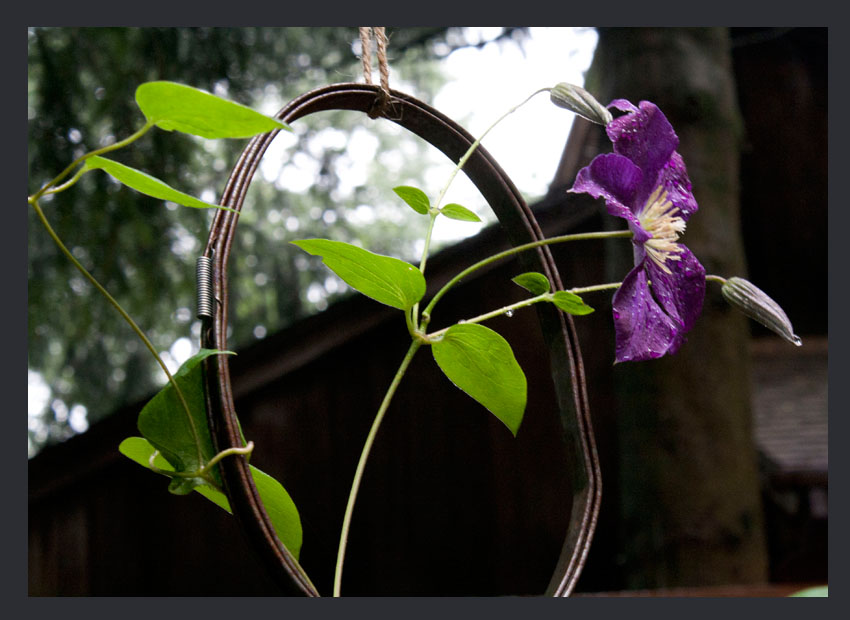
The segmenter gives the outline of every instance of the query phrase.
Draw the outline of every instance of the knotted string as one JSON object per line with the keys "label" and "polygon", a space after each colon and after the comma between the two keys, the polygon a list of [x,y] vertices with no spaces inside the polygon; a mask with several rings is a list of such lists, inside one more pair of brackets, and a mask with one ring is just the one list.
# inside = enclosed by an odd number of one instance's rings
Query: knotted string
{"label": "knotted string", "polygon": [[389,74],[386,50],[388,41],[384,27],[360,27],[359,32],[361,43],[361,59],[365,81],[368,85],[372,83],[371,52],[373,34],[376,42],[380,87],[380,94],[368,115],[373,119],[384,114],[386,107],[390,100]]}

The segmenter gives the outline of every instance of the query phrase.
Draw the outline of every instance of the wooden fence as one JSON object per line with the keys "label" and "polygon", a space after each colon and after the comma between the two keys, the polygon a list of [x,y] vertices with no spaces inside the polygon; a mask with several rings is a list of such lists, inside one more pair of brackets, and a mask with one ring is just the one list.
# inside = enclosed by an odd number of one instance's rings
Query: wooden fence
{"label": "wooden fence", "polygon": [[[562,544],[570,508],[570,480],[548,364],[534,309],[490,323],[510,341],[529,381],[529,405],[516,440],[502,424],[443,377],[426,349],[415,359],[380,432],[364,480],[352,526],[343,590],[350,594],[428,594],[449,595],[538,594],[546,587]],[[134,435],[138,406],[120,411],[74,439],[45,451],[29,463],[29,573],[31,594],[263,594],[276,592],[259,568],[230,516],[198,496],[176,497],[166,493],[166,481],[122,457],[116,449],[123,437]],[[341,521],[354,468],[374,413],[409,342],[402,314],[357,295],[239,352],[232,364],[237,408],[247,437],[258,445],[251,462],[280,479],[298,505],[305,528],[301,562],[322,593],[330,590]],[[469,279],[443,302],[436,321],[472,316],[521,298],[524,292],[509,281],[518,273],[517,263],[509,261]],[[496,227],[433,257],[428,269],[435,287],[466,265],[508,245]],[[541,217],[551,235],[593,219],[597,207],[577,200],[573,218],[554,217],[564,204],[541,205]],[[597,261],[570,248],[558,248],[558,261],[584,281],[602,280]],[[593,331],[594,319],[583,324],[584,332]],[[599,351],[612,351],[607,336]]]}

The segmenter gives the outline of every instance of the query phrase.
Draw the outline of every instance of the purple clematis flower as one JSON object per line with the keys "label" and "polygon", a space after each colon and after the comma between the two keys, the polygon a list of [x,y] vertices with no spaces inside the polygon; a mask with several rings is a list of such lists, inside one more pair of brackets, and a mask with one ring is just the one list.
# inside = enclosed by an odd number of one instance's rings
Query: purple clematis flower
{"label": "purple clematis flower", "polygon": [[617,362],[652,359],[676,352],[701,311],[705,293],[705,270],[692,253],[678,241],[689,217],[698,209],[683,160],[676,150],[679,141],[669,121],[655,104],[643,100],[638,107],[620,98],[607,106],[627,112],[606,125],[606,131],[613,144],[614,152],[597,156],[588,166],[580,170],[570,191],[605,198],[608,213],[626,220],[633,235],[634,267],[626,276],[613,298]]}

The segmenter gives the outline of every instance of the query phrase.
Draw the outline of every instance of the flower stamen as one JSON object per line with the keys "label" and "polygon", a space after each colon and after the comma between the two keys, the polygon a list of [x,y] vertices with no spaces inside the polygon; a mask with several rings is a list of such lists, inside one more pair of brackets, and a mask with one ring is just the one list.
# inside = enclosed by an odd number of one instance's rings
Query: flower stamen
{"label": "flower stamen", "polygon": [[684,232],[686,225],[685,220],[677,215],[679,209],[667,198],[667,191],[658,186],[649,197],[644,208],[637,216],[641,227],[652,236],[644,244],[647,254],[653,262],[661,268],[666,274],[673,274],[665,262],[669,260],[681,260],[679,254],[683,250],[677,242],[680,234]]}

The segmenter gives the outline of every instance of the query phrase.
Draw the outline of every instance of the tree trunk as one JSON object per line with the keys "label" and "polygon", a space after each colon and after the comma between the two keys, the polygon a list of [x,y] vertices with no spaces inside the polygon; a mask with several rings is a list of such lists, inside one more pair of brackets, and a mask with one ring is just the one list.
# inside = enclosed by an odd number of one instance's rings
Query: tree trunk
{"label": "tree trunk", "polygon": [[[756,456],[752,435],[747,321],[723,303],[718,286],[709,283],[703,313],[679,353],[656,361],[616,365],[614,372],[619,458],[620,517],[623,583],[628,589],[761,582],[767,580],[767,560]],[[602,29],[586,87],[603,102],[623,97],[634,103],[647,99],[659,105],[676,130],[700,210],[690,219],[683,240],[710,273],[723,276],[746,275],[739,220],[739,159],[741,124],[731,68],[730,44],[727,29],[644,29]],[[610,243],[607,260],[613,280],[620,280],[633,265],[630,244]]]}

